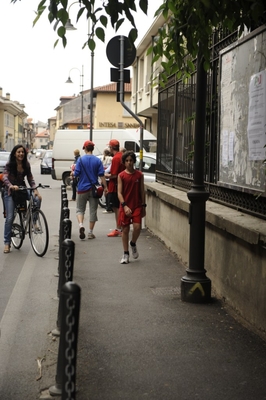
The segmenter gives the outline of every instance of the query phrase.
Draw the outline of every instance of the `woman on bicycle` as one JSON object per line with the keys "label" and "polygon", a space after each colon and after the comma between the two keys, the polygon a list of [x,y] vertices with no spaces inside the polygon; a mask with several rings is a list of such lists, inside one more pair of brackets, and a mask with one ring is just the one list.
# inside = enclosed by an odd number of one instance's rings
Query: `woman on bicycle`
{"label": "woman on bicycle", "polygon": [[[8,163],[6,165],[3,175],[3,198],[5,210],[6,218],[4,228],[4,253],[10,253],[12,225],[14,217],[15,203],[12,197],[12,192],[18,190],[20,186],[26,186],[24,179],[26,177],[29,184],[32,188],[36,186],[34,178],[31,171],[31,167],[29,162],[28,162],[26,149],[20,144],[14,147],[11,152]],[[34,192],[34,198],[36,202],[36,206],[40,208],[41,201],[41,197],[37,189]]]}

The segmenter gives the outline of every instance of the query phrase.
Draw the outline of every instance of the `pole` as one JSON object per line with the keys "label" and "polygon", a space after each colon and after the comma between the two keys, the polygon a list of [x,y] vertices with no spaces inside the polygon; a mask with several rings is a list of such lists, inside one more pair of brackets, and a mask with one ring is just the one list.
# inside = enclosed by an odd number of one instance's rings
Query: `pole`
{"label": "pole", "polygon": [[83,89],[83,81],[84,77],[83,68],[84,68],[82,64],[81,82],[81,126],[82,128],[80,129],[83,129],[83,106],[84,102]]}
{"label": "pole", "polygon": [[[93,138],[93,97],[94,77],[94,51],[91,51],[91,73],[90,78],[91,76],[90,89],[90,139],[92,142]],[[91,37],[94,38],[94,24],[92,24]],[[90,37],[90,22],[89,20],[88,27],[88,37]],[[94,12],[94,7],[92,4],[92,12]]]}
{"label": "pole", "polygon": [[142,171],[143,163],[143,123],[137,115],[133,113],[131,109],[125,104],[124,99],[124,54],[125,38],[122,34],[120,37],[120,52],[119,73],[119,100],[122,106],[139,122],[140,126],[140,152],[139,157],[140,159],[139,170]]}
{"label": "pole", "polygon": [[189,212],[190,235],[189,248],[189,267],[186,271],[187,275],[181,279],[181,300],[194,303],[205,303],[210,301],[211,297],[211,283],[210,279],[206,277],[204,266],[205,238],[205,224],[206,202],[210,194],[205,191],[204,178],[205,131],[206,106],[207,88],[207,74],[204,68],[204,58],[201,49],[201,44],[199,44],[197,63],[196,103],[195,137],[194,156],[194,168],[193,173],[194,179],[190,190],[187,195],[190,201]]}

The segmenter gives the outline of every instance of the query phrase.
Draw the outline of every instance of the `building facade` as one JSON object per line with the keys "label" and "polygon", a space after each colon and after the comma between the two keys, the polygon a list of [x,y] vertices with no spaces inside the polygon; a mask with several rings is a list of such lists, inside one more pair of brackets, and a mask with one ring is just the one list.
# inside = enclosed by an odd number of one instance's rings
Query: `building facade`
{"label": "building facade", "polygon": [[21,144],[28,148],[31,146],[28,140],[27,133],[24,129],[24,122],[28,114],[24,110],[25,106],[17,101],[12,101],[11,98],[10,93],[6,93],[4,97],[2,88],[0,88],[0,148],[9,151],[17,144]]}
{"label": "building facade", "polygon": [[[108,128],[119,129],[138,128],[139,124],[131,114],[122,106],[120,102],[117,102],[116,83],[110,83],[110,84],[93,88],[92,117],[91,114],[91,101],[90,90],[84,91],[81,96],[75,97],[60,97],[60,104],[55,110],[57,111],[56,122],[56,129],[89,129],[91,119],[94,129],[104,129]],[[132,109],[131,98],[131,84],[125,84],[124,102],[128,108]],[[141,116],[141,119],[146,129],[147,118]]]}

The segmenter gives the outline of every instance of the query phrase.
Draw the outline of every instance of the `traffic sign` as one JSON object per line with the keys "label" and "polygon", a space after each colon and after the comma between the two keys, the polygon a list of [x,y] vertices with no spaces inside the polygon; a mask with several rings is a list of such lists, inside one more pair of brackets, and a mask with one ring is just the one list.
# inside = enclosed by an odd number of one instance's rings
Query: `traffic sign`
{"label": "traffic sign", "polygon": [[[136,55],[136,49],[134,45],[129,41],[128,37],[127,37],[121,35],[113,37],[109,42],[108,42],[106,50],[107,57],[110,63],[118,69],[122,61],[123,65],[123,68],[126,68],[130,66],[134,62]],[[121,40],[123,40],[124,46],[124,60],[121,60],[120,48]]]}

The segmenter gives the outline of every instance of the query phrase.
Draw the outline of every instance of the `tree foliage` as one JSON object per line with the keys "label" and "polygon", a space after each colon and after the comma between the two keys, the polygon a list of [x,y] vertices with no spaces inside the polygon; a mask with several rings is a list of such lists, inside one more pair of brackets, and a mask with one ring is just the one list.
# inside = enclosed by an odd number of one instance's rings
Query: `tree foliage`
{"label": "tree foliage", "polygon": [[[193,60],[197,55],[199,42],[201,42],[203,54],[205,59],[205,70],[209,68],[210,53],[209,44],[209,39],[214,29],[223,28],[231,32],[238,29],[240,34],[246,28],[250,29],[259,24],[265,22],[266,4],[265,0],[162,0],[162,4],[157,11],[155,15],[163,14],[166,23],[159,29],[155,44],[152,49],[154,62],[163,56],[163,66],[168,76],[174,73],[189,74],[194,68]],[[76,17],[77,23],[84,13],[86,18],[92,20],[92,31],[85,43],[92,51],[95,47],[94,35],[104,42],[105,38],[105,31],[109,22],[116,32],[126,19],[131,22],[132,28],[129,33],[130,40],[134,42],[138,36],[133,13],[136,9],[136,3],[146,15],[148,6],[148,0],[100,0],[102,5],[98,6],[99,0],[78,0],[80,7]],[[48,18],[65,47],[67,43],[66,35],[66,24],[69,18],[69,8],[74,3],[67,0],[43,0],[39,3],[36,14],[35,24],[47,8],[48,10]],[[10,0],[14,3],[19,0]]]}
{"label": "tree foliage", "polygon": [[[101,0],[101,6],[98,5],[99,0],[80,0],[76,1],[60,0],[41,0],[36,11],[36,17],[33,23],[35,25],[39,19],[43,14],[45,10],[48,10],[48,18],[53,27],[57,32],[59,38],[55,44],[55,47],[61,38],[64,48],[67,44],[66,33],[66,25],[69,18],[69,10],[71,5],[75,3],[79,3],[79,10],[77,14],[76,21],[77,23],[83,15],[92,21],[92,29],[89,36],[84,45],[85,47],[87,44],[92,52],[95,47],[94,35],[104,42],[105,40],[105,31],[109,22],[116,32],[126,19],[131,22],[132,28],[129,33],[129,38],[133,43],[137,37],[137,31],[133,14],[136,9],[137,2],[142,11],[147,15],[148,0]],[[11,3],[15,3],[22,0],[11,0]]]}
{"label": "tree foliage", "polygon": [[199,46],[201,42],[201,51],[204,57],[206,70],[210,69],[210,38],[215,29],[226,29],[229,33],[239,30],[239,36],[243,32],[245,28],[252,29],[256,26],[263,24],[266,20],[266,2],[262,0],[166,0],[157,11],[156,15],[162,13],[167,22],[160,28],[156,43],[150,51],[152,50],[155,60],[163,56],[167,60],[163,65],[167,76],[176,73],[185,76],[194,70],[194,65],[192,60],[197,57]]}

